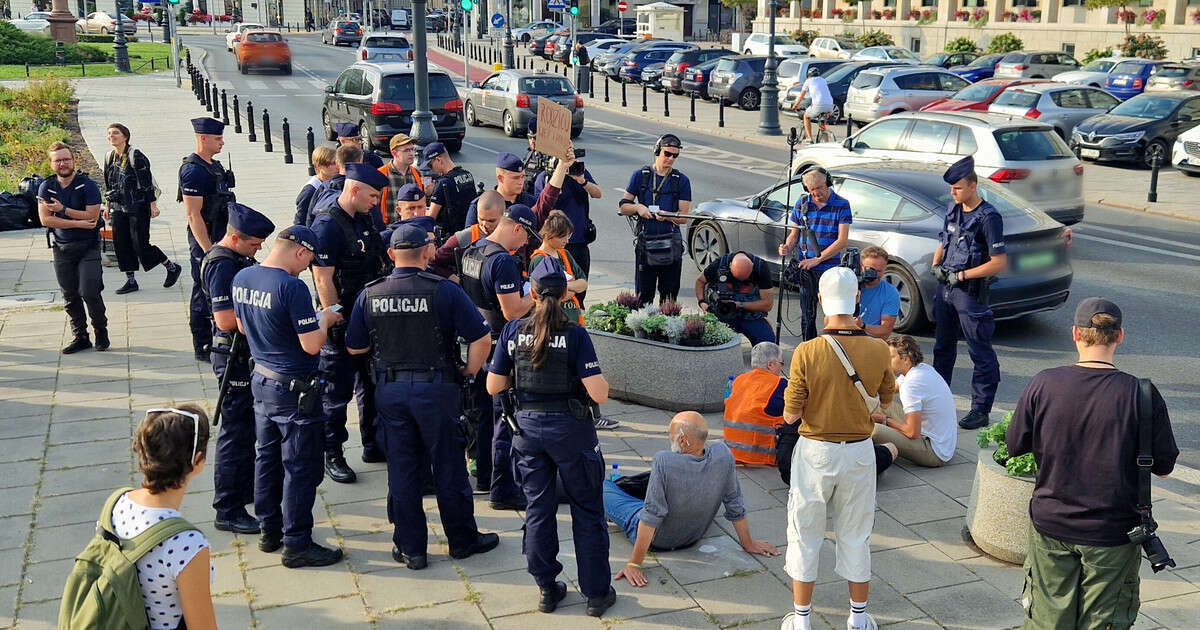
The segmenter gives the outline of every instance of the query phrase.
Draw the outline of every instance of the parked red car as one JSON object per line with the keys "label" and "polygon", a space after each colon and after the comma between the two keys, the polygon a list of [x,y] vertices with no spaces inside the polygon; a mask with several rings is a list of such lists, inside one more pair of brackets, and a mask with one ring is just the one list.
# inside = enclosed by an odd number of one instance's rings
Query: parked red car
{"label": "parked red car", "polygon": [[1008,88],[1013,86],[1046,82],[1040,79],[986,79],[967,86],[948,98],[941,99],[925,106],[919,111],[979,111],[986,112],[990,103],[1001,93]]}

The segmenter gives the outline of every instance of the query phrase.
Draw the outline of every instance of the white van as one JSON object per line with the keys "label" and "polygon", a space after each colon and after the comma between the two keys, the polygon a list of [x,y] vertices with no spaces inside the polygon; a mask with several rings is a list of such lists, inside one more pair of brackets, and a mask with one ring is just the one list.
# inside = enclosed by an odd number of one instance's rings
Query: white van
{"label": "white van", "polygon": [[409,13],[409,9],[392,9],[391,14],[391,28],[406,29],[410,28]]}

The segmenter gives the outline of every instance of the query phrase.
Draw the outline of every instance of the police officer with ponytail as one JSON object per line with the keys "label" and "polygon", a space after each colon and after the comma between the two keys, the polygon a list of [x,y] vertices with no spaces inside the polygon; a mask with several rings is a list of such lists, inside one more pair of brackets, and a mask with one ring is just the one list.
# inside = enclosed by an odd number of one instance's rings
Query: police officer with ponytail
{"label": "police officer with ponytail", "polygon": [[515,391],[518,432],[513,439],[514,458],[527,502],[524,547],[528,569],[540,589],[539,611],[552,613],[566,594],[566,583],[555,580],[563,568],[556,558],[558,550],[556,478],[560,478],[571,507],[573,537],[580,589],[587,600],[586,614],[599,618],[615,601],[616,595],[610,583],[608,530],[602,500],[604,462],[589,410],[591,402],[605,403],[609,390],[587,330],[568,319],[560,304],[567,291],[567,278],[557,258],[546,256],[531,273],[531,289],[536,299],[532,314],[506,324],[498,340],[487,378],[488,392],[500,395],[511,387]]}

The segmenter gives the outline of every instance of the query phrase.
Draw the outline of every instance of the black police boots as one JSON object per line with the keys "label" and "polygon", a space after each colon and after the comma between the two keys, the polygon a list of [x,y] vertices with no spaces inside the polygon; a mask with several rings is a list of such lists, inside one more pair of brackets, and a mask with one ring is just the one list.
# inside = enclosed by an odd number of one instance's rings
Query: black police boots
{"label": "black police boots", "polygon": [[403,553],[395,544],[392,549],[392,557],[397,563],[404,564],[409,570],[420,570],[425,569],[428,565],[428,559],[426,554],[409,556]]}
{"label": "black police boots", "polygon": [[551,613],[555,611],[559,602],[565,598],[567,591],[566,583],[557,580],[552,586],[548,587],[540,588],[540,598],[538,606],[538,610],[543,613]]}
{"label": "black police boots", "polygon": [[989,414],[976,410],[971,410],[968,414],[961,419],[958,423],[961,428],[969,430],[978,429],[989,425]]}
{"label": "black police boots", "polygon": [[272,553],[279,550],[282,545],[282,533],[278,531],[269,531],[263,530],[258,545],[261,552],[268,553]]}
{"label": "black police boots", "polygon": [[85,334],[75,337],[71,343],[64,347],[61,351],[62,354],[71,354],[88,349],[93,347],[89,337]]}
{"label": "black police boots", "polygon": [[97,329],[95,332],[95,350],[102,352],[108,350],[112,346],[106,329]]}
{"label": "black police boots", "polygon": [[335,452],[327,452],[325,455],[325,464],[326,472],[333,481],[340,483],[354,483],[357,479],[356,474],[348,465],[342,452],[339,451]]}
{"label": "black police boots", "polygon": [[593,598],[589,597],[587,601],[586,614],[595,617],[599,617],[615,603],[616,597],[615,590],[610,586],[607,595],[597,598]]}
{"label": "black police boots", "polygon": [[484,553],[493,550],[498,546],[499,540],[498,534],[494,533],[479,533],[474,543],[462,549],[451,549],[449,555],[455,559],[464,559],[476,554]]}
{"label": "black police boots", "polygon": [[344,557],[341,549],[329,549],[314,542],[301,549],[284,546],[282,556],[282,565],[288,568],[315,567],[329,566],[338,562]]}
{"label": "black police boots", "polygon": [[260,526],[258,520],[252,517],[243,510],[240,514],[236,514],[229,518],[225,519],[219,518],[215,520],[214,527],[218,530],[244,534],[255,534],[260,532]]}

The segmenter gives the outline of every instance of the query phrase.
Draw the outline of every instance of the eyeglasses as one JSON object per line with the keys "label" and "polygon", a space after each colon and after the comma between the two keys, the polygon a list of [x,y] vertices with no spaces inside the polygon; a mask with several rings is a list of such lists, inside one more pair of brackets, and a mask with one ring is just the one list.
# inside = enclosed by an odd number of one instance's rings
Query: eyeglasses
{"label": "eyeglasses", "polygon": [[175,413],[192,419],[193,423],[193,445],[189,455],[188,462],[191,465],[198,448],[198,438],[199,416],[195,413],[175,408],[155,408],[146,410],[147,415],[151,413]]}
{"label": "eyeglasses", "polygon": [[672,152],[662,151],[662,155],[667,158],[674,159],[678,158],[680,154],[679,152]]}

